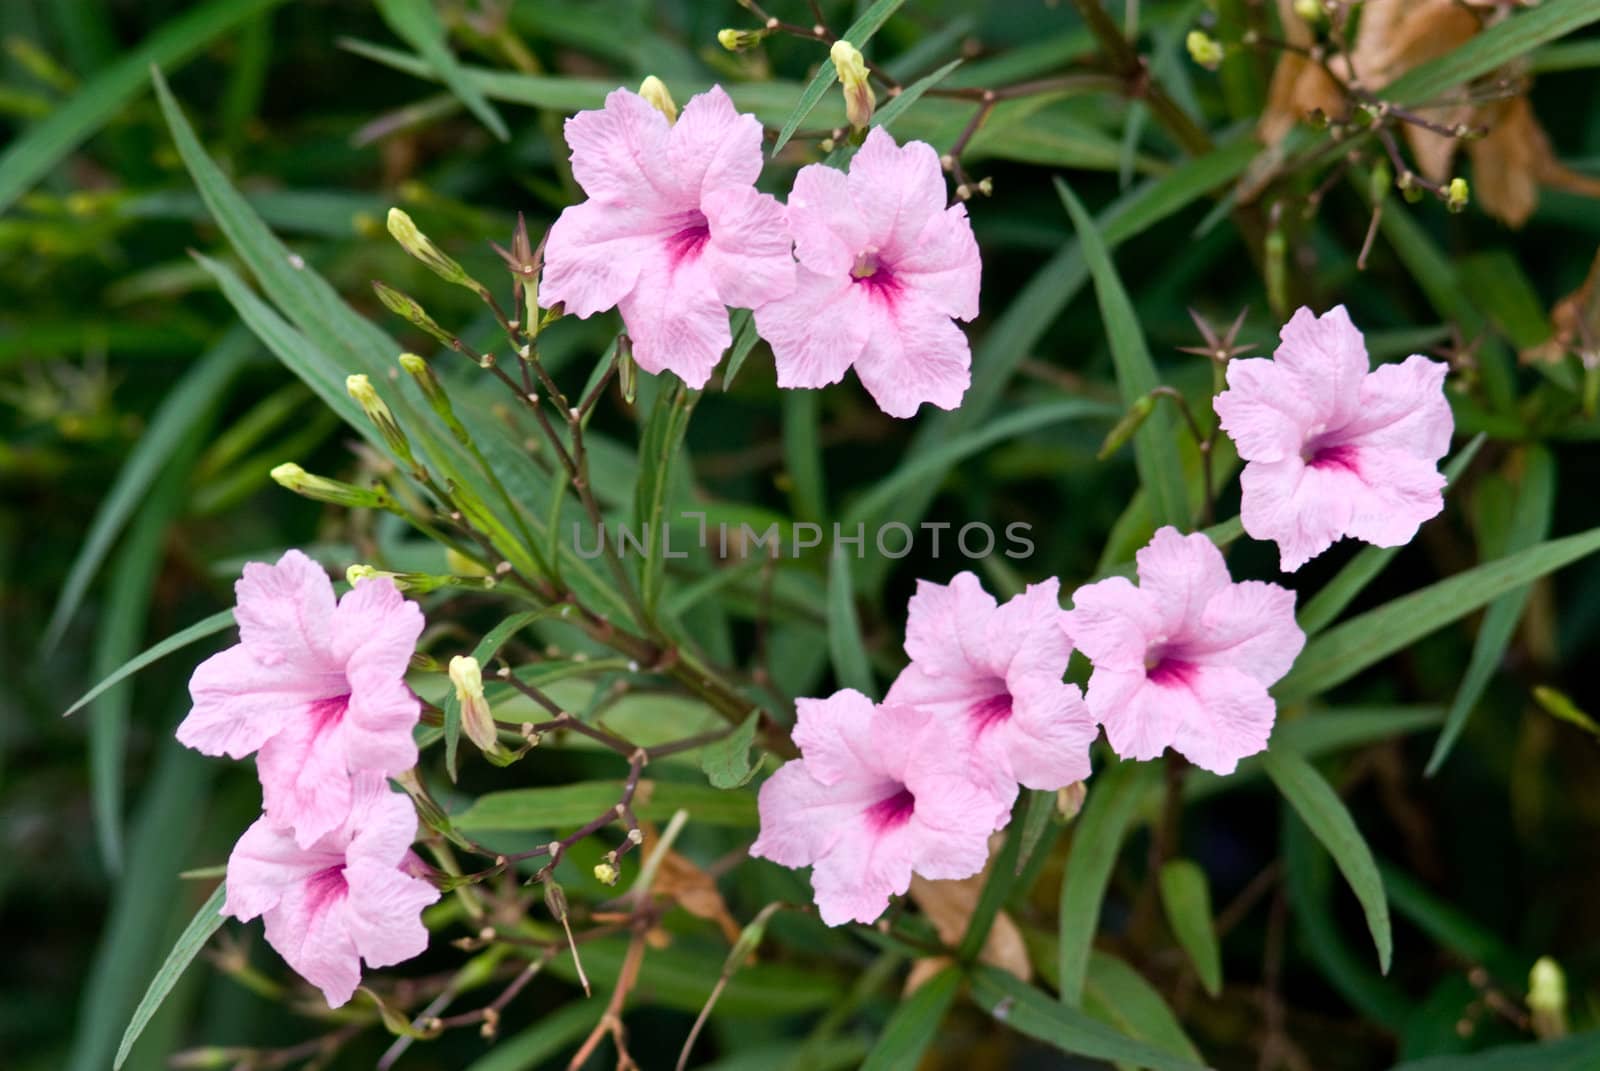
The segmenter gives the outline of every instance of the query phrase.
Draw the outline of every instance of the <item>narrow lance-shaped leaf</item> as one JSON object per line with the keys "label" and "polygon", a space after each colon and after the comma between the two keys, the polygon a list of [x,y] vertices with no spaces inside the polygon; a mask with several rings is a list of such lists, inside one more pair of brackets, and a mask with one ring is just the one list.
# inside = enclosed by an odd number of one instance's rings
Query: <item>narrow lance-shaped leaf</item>
{"label": "narrow lance-shaped leaf", "polygon": [[225,896],[225,886],[218,885],[185,929],[150,983],[124,1032],[113,1063],[114,1071],[121,1068],[134,1044],[194,958],[223,923],[221,910]]}
{"label": "narrow lance-shaped leaf", "polygon": [[671,389],[660,389],[645,429],[640,448],[638,481],[635,494],[635,520],[641,527],[646,553],[641,564],[641,597],[647,615],[654,615],[663,582],[668,544],[666,529],[665,509],[687,426],[697,395],[679,383]]}
{"label": "narrow lance-shaped leaf", "polygon": [[1346,807],[1335,792],[1310,763],[1294,752],[1270,748],[1263,756],[1263,766],[1279,791],[1333,858],[1360,902],[1376,947],[1381,971],[1387,974],[1392,958],[1392,938],[1389,911],[1382,880],[1370,850]]}
{"label": "narrow lance-shaped leaf", "polygon": [[861,1064],[861,1071],[915,1071],[922,1057],[937,1036],[939,1027],[954,1000],[963,979],[959,969],[952,966],[944,969],[923,983],[914,993],[897,1005],[865,1062]]}
{"label": "narrow lance-shaped leaf", "polygon": [[1491,26],[1461,46],[1404,75],[1385,89],[1385,97],[1400,103],[1416,103],[1436,97],[1445,91],[1487,74],[1544,44],[1600,21],[1600,7],[1591,0],[1547,0],[1541,4]]}
{"label": "narrow lance-shaped leaf", "polygon": [[509,141],[509,132],[503,120],[475,82],[466,78],[448,43],[445,28],[431,0],[376,0],[379,12],[395,33],[416,49],[448,87],[500,141]]}
{"label": "narrow lance-shaped leaf", "polygon": [[1204,872],[1193,860],[1175,859],[1164,864],[1159,874],[1159,886],[1165,914],[1176,938],[1188,956],[1206,992],[1213,997],[1220,995],[1222,984],[1220,950],[1212,919],[1210,894]]}
{"label": "narrow lance-shaped leaf", "polygon": [[177,632],[142,652],[105,677],[63,712],[63,716],[71,716],[109,689],[146,667],[174,652],[232,627],[234,623],[233,609],[221,611]]}
{"label": "narrow lance-shaped leaf", "polygon": [[724,738],[706,746],[702,752],[702,767],[712,785],[720,789],[731,789],[741,787],[752,779],[759,768],[759,762],[752,763],[749,752],[753,744],[760,719],[760,711],[753,711],[744,721]]}
{"label": "narrow lance-shaped leaf", "polygon": [[876,690],[864,646],[856,610],[851,578],[850,560],[842,546],[835,546],[830,554],[827,607],[828,613],[828,644],[835,674],[841,684],[876,699]]}
{"label": "narrow lance-shaped leaf", "polygon": [[[1075,226],[1088,270],[1093,278],[1123,402],[1129,407],[1160,385],[1133,306],[1113,266],[1102,237],[1081,203],[1066,184],[1057,178],[1055,187]],[[1169,413],[1161,411],[1152,414],[1133,436],[1136,464],[1142,486],[1151,498],[1153,519],[1158,527],[1170,524],[1186,530],[1188,526],[1187,496],[1176,438]]]}
{"label": "narrow lance-shaped leaf", "polygon": [[1076,820],[1071,849],[1060,896],[1058,965],[1060,998],[1065,1004],[1077,1006],[1081,1001],[1093,938],[1097,930],[1102,904],[1120,847],[1140,803],[1147,793],[1148,765],[1123,762],[1098,771],[1091,783],[1084,809]]}

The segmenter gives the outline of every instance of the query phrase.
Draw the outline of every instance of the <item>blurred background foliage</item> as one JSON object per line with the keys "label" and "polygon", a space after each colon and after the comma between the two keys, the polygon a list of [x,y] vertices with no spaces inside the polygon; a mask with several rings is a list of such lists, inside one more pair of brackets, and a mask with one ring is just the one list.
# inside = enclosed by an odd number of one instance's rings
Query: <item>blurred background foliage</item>
{"label": "blurred background foliage", "polygon": [[[106,1068],[144,986],[211,884],[178,873],[218,864],[257,806],[251,774],[181,752],[171,743],[193,650],[159,663],[65,721],[59,714],[90,685],[152,643],[228,605],[239,562],[313,544],[337,564],[371,556],[383,533],[364,532],[269,483],[274,463],[345,474],[360,464],[339,421],[244,329],[191,248],[239,267],[180,162],[147,80],[158,63],[210,152],[269,225],[362,313],[420,348],[371,298],[374,277],[422,297],[437,320],[488,337],[482,309],[438,284],[383,235],[383,213],[397,203],[484,279],[520,210],[537,232],[575,195],[554,108],[494,101],[503,141],[457,98],[372,50],[412,51],[374,7],[351,0],[7,0],[0,12],[0,475],[0,656],[0,933],[0,1064],[21,1070]],[[1382,865],[1396,920],[1394,972],[1375,973],[1356,903],[1261,778],[1200,784],[1183,822],[1183,853],[1203,864],[1225,933],[1222,995],[1208,998],[1172,941],[1139,933],[1148,833],[1131,836],[1107,899],[1088,1010],[1134,1033],[1151,985],[1216,1067],[1364,1068],[1528,1038],[1527,969],[1543,954],[1566,968],[1574,1028],[1600,1019],[1599,754],[1580,713],[1600,711],[1590,660],[1600,647],[1600,563],[1585,561],[1533,587],[1515,631],[1486,652],[1493,674],[1447,763],[1422,775],[1483,625],[1477,617],[1432,635],[1336,692],[1339,704],[1379,712],[1318,752]],[[1114,4],[1174,100],[1216,140],[1214,202],[1190,193],[1125,236],[1116,261],[1164,380],[1203,396],[1210,379],[1190,310],[1221,326],[1245,310],[1239,341],[1269,351],[1279,319],[1271,300],[1348,305],[1379,356],[1441,350],[1458,363],[1460,430],[1488,435],[1446,509],[1353,604],[1358,611],[1517,545],[1600,526],[1592,300],[1584,289],[1600,242],[1600,203],[1586,198],[1583,176],[1600,176],[1600,38],[1590,29],[1524,56],[1532,109],[1564,171],[1531,202],[1526,191],[1555,175],[1534,136],[1458,165],[1485,201],[1453,216],[1438,201],[1389,198],[1363,270],[1356,264],[1373,216],[1366,185],[1317,170],[1276,179],[1271,195],[1230,214],[1278,52],[1237,47],[1217,75],[1188,63],[1182,41],[1193,25],[1228,28],[1244,2]],[[916,449],[1062,396],[1117,400],[1105,330],[1052,178],[1061,175],[1094,212],[1172,171],[1194,149],[1116,92],[1074,94],[992,117],[962,162],[996,191],[970,204],[985,262],[984,317],[972,328],[978,383],[967,413],[898,423],[879,414],[856,385],[780,398],[762,348],[728,391],[706,393],[687,443],[703,500],[743,504],[732,516],[826,521]],[[659,75],[679,92],[721,79],[777,127],[824,50],[781,35],[742,55],[717,47],[718,29],[757,25],[737,4],[715,0],[439,0],[453,46],[465,62],[527,75],[535,96],[590,102],[593,88]],[[991,588],[1057,575],[1070,587],[1140,545],[1148,523],[1127,515],[1132,459],[1095,463],[1104,421],[1028,429],[931,473],[929,520],[1032,524],[1036,556],[981,563]],[[698,1053],[720,1067],[850,1067],[861,1061],[899,1000],[901,955],[800,919],[780,918],[760,973],[725,1001]],[[911,0],[876,35],[872,54],[907,81],[963,57],[948,86],[1000,85],[1105,65],[1072,4]],[[153,1069],[187,1046],[264,1045],[259,1068],[322,1058],[301,1044],[330,1030],[273,998],[282,972],[244,928],[183,980],[128,1063]],[[541,1067],[589,1029],[568,981],[542,979],[510,1008],[498,1048],[463,1030],[409,1050],[403,1068]],[[709,922],[661,953],[631,1027],[645,1067],[669,1067],[723,955]],[[857,606],[870,657],[893,671],[905,601],[917,576],[943,580],[963,564],[918,555],[870,564]],[[821,605],[826,571],[813,559],[789,579],[803,624],[773,638],[777,691],[792,696],[830,687]],[[1081,1067],[958,1004],[928,1067]],[[1069,832],[1057,826],[1035,890],[1009,905],[1031,944],[1047,945]],[[598,323],[561,325],[545,345],[564,380],[580,386],[609,337]],[[929,99],[895,130],[949,148],[973,105]],[[776,895],[805,898],[791,876],[760,868],[722,887],[739,920]],[[605,756],[560,752],[517,768],[558,782],[617,775]],[[369,1029],[325,1065],[369,1067],[390,1041]],[[1314,592],[1354,555],[1344,544],[1287,581]],[[767,175],[775,191],[818,150],[803,135]],[[1271,576],[1270,547],[1238,545],[1234,573]],[[739,847],[738,833],[712,829],[689,841],[703,860]],[[597,423],[631,443],[635,415],[614,403]],[[818,133],[843,110],[831,96],[802,130]],[[460,957],[440,946],[419,970],[444,971]],[[823,3],[835,28],[849,23],[850,3]],[[1535,469],[1554,482],[1553,503],[1532,492]],[[787,19],[807,21],[804,5],[772,0]]]}

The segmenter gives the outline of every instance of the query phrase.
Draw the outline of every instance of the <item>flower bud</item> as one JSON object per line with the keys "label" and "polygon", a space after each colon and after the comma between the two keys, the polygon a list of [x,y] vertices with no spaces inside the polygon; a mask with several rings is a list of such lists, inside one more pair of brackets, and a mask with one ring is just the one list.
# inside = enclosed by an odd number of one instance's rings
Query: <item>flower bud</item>
{"label": "flower bud", "polygon": [[370,564],[354,563],[347,567],[346,574],[346,581],[353,587],[362,581],[382,577],[392,577],[396,574],[380,571]]}
{"label": "flower bud", "polygon": [[351,508],[388,509],[393,504],[386,490],[380,485],[369,489],[309,474],[299,464],[285,463],[273,468],[270,473],[273,480],[285,488],[310,499]]}
{"label": "flower bud", "polygon": [[559,921],[566,920],[568,913],[568,906],[564,891],[560,885],[553,880],[547,878],[544,882],[544,898],[547,909],[553,918]]}
{"label": "flower bud", "polygon": [[831,45],[830,55],[844,91],[847,117],[852,128],[858,131],[865,130],[870,123],[875,105],[875,96],[870,84],[868,71],[862,53],[848,41],[840,40]]}
{"label": "flower bud", "polygon": [[619,869],[612,863],[603,861],[592,868],[595,879],[606,886],[614,886],[620,877]]}
{"label": "flower bud", "polygon": [[1198,28],[1190,30],[1184,42],[1192,60],[1198,65],[1208,70],[1214,71],[1218,69],[1224,57],[1223,45],[1204,31]]}
{"label": "flower bud", "polygon": [[475,658],[468,656],[454,656],[447,670],[460,706],[462,727],[469,739],[484,752],[499,750],[498,734],[489,705],[484,695],[480,665]]}
{"label": "flower bud", "polygon": [[1470,191],[1467,179],[1458,176],[1453,178],[1449,184],[1447,194],[1447,206],[1450,211],[1459,213],[1467,207],[1470,199]]}
{"label": "flower bud", "polygon": [[1154,410],[1157,398],[1153,395],[1147,394],[1138,398],[1107,435],[1096,458],[1103,461],[1110,457],[1123,447],[1139,429]]}
{"label": "flower bud", "polygon": [[657,76],[652,75],[645,77],[637,93],[665,116],[669,124],[675,123],[678,115],[678,109],[666,85]]}
{"label": "flower bud", "polygon": [[375,425],[386,443],[397,457],[409,465],[414,464],[414,459],[408,439],[387,406],[370,383],[369,377],[363,374],[355,374],[347,377],[346,384],[348,393],[360,405],[367,416]]}
{"label": "flower bud", "polygon": [[438,341],[448,346],[454,346],[455,340],[437,324],[417,302],[402,292],[379,281],[374,281],[372,285],[377,296],[382,304],[391,311],[427,333]]}
{"label": "flower bud", "polygon": [[768,29],[744,30],[726,28],[718,31],[717,38],[720,45],[729,52],[742,52],[758,46],[772,31]]}
{"label": "flower bud", "polygon": [[1527,1004],[1530,1010],[1534,1033],[1542,1039],[1564,1036],[1567,1032],[1567,992],[1565,975],[1558,962],[1550,956],[1543,956],[1535,962],[1530,972]]}
{"label": "flower bud", "polygon": [[470,435],[453,412],[453,407],[441,381],[426,360],[415,354],[402,354],[399,359],[400,366],[412,377],[432,409],[459,443],[467,446],[470,442]]}
{"label": "flower bud", "polygon": [[409,215],[398,207],[391,207],[387,217],[387,226],[390,234],[411,256],[418,260],[445,281],[472,290],[481,295],[487,294],[487,288],[469,275],[459,263],[447,255],[429,238],[418,229]]}
{"label": "flower bud", "polygon": [[1323,14],[1323,9],[1320,0],[1295,0],[1294,11],[1303,21],[1314,24],[1320,21]]}
{"label": "flower bud", "polygon": [[633,357],[633,351],[630,337],[623,335],[618,337],[616,357],[617,375],[620,390],[626,404],[632,405],[636,399],[638,375],[638,367]]}

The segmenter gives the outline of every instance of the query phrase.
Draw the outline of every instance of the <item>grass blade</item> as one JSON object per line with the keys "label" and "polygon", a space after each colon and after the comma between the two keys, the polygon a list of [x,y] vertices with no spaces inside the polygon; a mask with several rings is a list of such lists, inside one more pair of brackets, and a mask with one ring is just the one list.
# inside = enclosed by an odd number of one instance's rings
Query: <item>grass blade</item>
{"label": "grass blade", "polygon": [[1386,88],[1384,97],[1402,104],[1423,103],[1448,90],[1489,73],[1540,46],[1600,20],[1600,7],[1591,0],[1548,0],[1538,6],[1492,26],[1457,48],[1403,76]]}
{"label": "grass blade", "polygon": [[1068,865],[1060,896],[1058,966],[1061,1002],[1076,1007],[1081,1003],[1089,959],[1103,901],[1120,847],[1142,799],[1147,795],[1148,764],[1122,762],[1097,771],[1084,808],[1076,820]]}
{"label": "grass blade", "polygon": [[105,677],[63,712],[63,716],[68,716],[83,708],[108,690],[144,668],[174,652],[234,626],[234,610],[228,609],[212,615],[170,636],[139,654]]}
{"label": "grass blade", "polygon": [[[1531,593],[1531,586],[1523,586],[1498,598],[1487,608],[1465,673],[1424,772],[1431,777],[1445,761],[1498,666],[1511,639]],[[1536,444],[1528,450],[1526,467],[1504,546],[1504,553],[1517,553],[1544,541],[1550,526],[1555,486],[1555,467],[1551,453]]]}
{"label": "grass blade", "polygon": [[1128,1035],[1198,1064],[1203,1059],[1159,990],[1127,963],[1110,954],[1095,949],[1091,956],[1084,998],[1085,1013]]}
{"label": "grass blade", "polygon": [[[837,72],[831,61],[825,60],[803,92],[797,105],[782,125],[771,153],[775,158],[806,118],[837,79]],[[904,2],[904,0],[876,0],[847,30],[842,38],[858,48],[863,47],[870,38]]]}
{"label": "grass blade", "polygon": [[1387,900],[1382,879],[1370,850],[1349,812],[1334,790],[1309,762],[1292,751],[1270,748],[1263,756],[1263,766],[1279,791],[1333,858],[1360,902],[1376,947],[1381,971],[1387,975],[1392,959],[1392,934]]}
{"label": "grass blade", "polygon": [[1280,702],[1298,701],[1342,683],[1360,671],[1506,593],[1600,550],[1600,527],[1538,545],[1462,572],[1349,620],[1310,641],[1292,670],[1273,690]]}
{"label": "grass blade", "polygon": [[117,61],[88,80],[71,99],[16,139],[0,156],[0,215],[6,212],[25,192],[78,146],[123,110],[131,98],[144,88],[151,66],[176,67],[233,27],[278,4],[284,0],[212,0],[172,20]]}
{"label": "grass blade", "polygon": [[635,492],[635,521],[642,529],[646,551],[641,564],[641,598],[647,619],[654,619],[665,573],[665,562],[668,548],[666,530],[666,503],[679,467],[677,463],[690,416],[698,395],[679,382],[669,388],[663,383],[645,427],[640,445],[638,479]]}
{"label": "grass blade", "polygon": [[830,555],[827,601],[828,644],[834,672],[841,686],[854,689],[874,699],[877,695],[856,612],[848,557],[841,546],[836,545]]}
{"label": "grass blade", "polygon": [[[1129,407],[1160,384],[1133,306],[1113,266],[1103,238],[1074,193],[1059,177],[1055,187],[1075,226],[1088,270],[1094,280],[1101,316],[1106,329],[1123,404]],[[1181,460],[1169,411],[1160,407],[1145,420],[1132,439],[1141,483],[1151,498],[1153,520],[1158,527],[1171,524],[1185,531],[1188,527],[1187,495],[1183,480]]]}
{"label": "grass blade", "polygon": [[509,129],[475,81],[468,79],[449,46],[445,28],[431,0],[377,0],[378,11],[392,30],[416,50],[445,84],[480,121],[502,142],[509,140]]}
{"label": "grass blade", "polygon": [[190,963],[223,923],[221,909],[225,896],[225,885],[218,885],[183,932],[152,980],[124,1032],[113,1063],[113,1071],[119,1071],[134,1044]]}
{"label": "grass blade", "polygon": [[1222,986],[1222,972],[1218,939],[1213,925],[1211,902],[1207,881],[1203,870],[1190,859],[1174,859],[1164,865],[1159,872],[1159,885],[1163,906],[1171,929],[1193,965],[1204,989],[1213,999],[1220,994]]}
{"label": "grass blade", "polygon": [[933,1042],[941,1022],[954,1001],[962,980],[959,969],[953,966],[944,969],[925,982],[913,993],[896,1007],[866,1060],[860,1065],[861,1071],[915,1071],[923,1054]]}

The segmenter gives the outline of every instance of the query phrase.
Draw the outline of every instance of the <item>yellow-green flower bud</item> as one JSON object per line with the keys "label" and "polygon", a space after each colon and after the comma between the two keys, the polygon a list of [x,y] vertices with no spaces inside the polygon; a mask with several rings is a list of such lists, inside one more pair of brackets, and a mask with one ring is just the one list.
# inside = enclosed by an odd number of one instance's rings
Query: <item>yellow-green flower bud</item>
{"label": "yellow-green flower bud", "polygon": [[307,498],[349,508],[364,508],[387,509],[393,504],[386,490],[380,485],[369,489],[309,474],[299,464],[285,463],[273,468],[270,473],[273,480],[288,489]]}
{"label": "yellow-green flower bud", "polygon": [[1453,212],[1460,212],[1464,210],[1470,201],[1470,191],[1467,179],[1457,176],[1452,179],[1448,187],[1447,196],[1447,208]]}
{"label": "yellow-green flower bud", "polygon": [[484,694],[480,665],[475,658],[468,656],[455,656],[449,662],[448,673],[460,706],[462,728],[475,745],[485,752],[499,750],[498,736],[491,710]]}
{"label": "yellow-green flower bud", "polygon": [[657,76],[651,75],[645,78],[639,88],[639,95],[664,115],[669,124],[675,123],[678,115],[678,108],[665,84]]}
{"label": "yellow-green flower bud", "polygon": [[593,873],[596,880],[607,886],[614,886],[621,875],[616,865],[603,861],[593,867]]}
{"label": "yellow-green flower bud", "polygon": [[1295,0],[1294,11],[1304,22],[1316,24],[1323,16],[1323,8],[1320,0]]}
{"label": "yellow-green flower bud", "polygon": [[470,435],[454,413],[453,407],[441,381],[426,360],[416,354],[402,354],[398,360],[401,366],[414,380],[430,406],[458,442],[467,445],[471,440]]}
{"label": "yellow-green flower bud", "polygon": [[373,288],[381,303],[392,312],[421,329],[443,344],[454,348],[455,340],[437,324],[417,302],[402,292],[379,281],[373,281]]}
{"label": "yellow-green flower bud", "polygon": [[745,30],[726,28],[718,31],[717,38],[720,45],[729,52],[742,52],[758,46],[772,31],[769,29]]}
{"label": "yellow-green flower bud", "polygon": [[844,92],[847,118],[852,128],[858,131],[865,130],[870,123],[875,105],[875,96],[870,84],[869,75],[862,53],[848,41],[841,40],[834,43],[830,50],[830,57],[835,67]]}
{"label": "yellow-green flower bud", "polygon": [[354,587],[361,581],[383,577],[392,577],[396,575],[382,571],[369,564],[355,563],[347,567],[346,574],[347,583]]}
{"label": "yellow-green flower bud", "polygon": [[409,215],[399,207],[391,207],[387,217],[387,225],[389,232],[406,251],[445,281],[472,290],[481,295],[487,294],[487,289],[468,274],[460,264],[441,250],[434,242],[418,229]]}
{"label": "yellow-green flower bud", "polygon": [[409,465],[414,463],[412,451],[406,436],[387,406],[370,383],[369,377],[363,374],[353,374],[346,378],[347,393],[360,405],[367,416],[374,424],[389,447],[401,459]]}
{"label": "yellow-green flower bud", "polygon": [[1097,455],[1099,460],[1105,460],[1122,448],[1140,428],[1154,410],[1156,403],[1156,396],[1147,394],[1138,398],[1107,435]]}
{"label": "yellow-green flower bud", "polygon": [[1535,962],[1530,972],[1527,1002],[1535,1034],[1542,1039],[1562,1036],[1567,1033],[1567,990],[1564,972],[1556,960],[1548,956],[1543,956]]}
{"label": "yellow-green flower bud", "polygon": [[1194,62],[1205,69],[1214,71],[1220,66],[1224,56],[1224,48],[1221,43],[1201,29],[1191,29],[1186,37],[1185,42],[1188,53]]}

